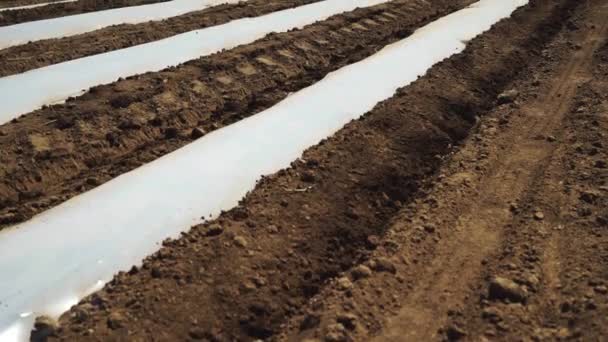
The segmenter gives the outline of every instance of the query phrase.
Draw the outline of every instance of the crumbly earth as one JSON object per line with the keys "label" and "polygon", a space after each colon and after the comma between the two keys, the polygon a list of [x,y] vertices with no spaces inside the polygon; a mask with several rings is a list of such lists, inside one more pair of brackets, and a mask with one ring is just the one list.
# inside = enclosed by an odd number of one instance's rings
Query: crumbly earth
{"label": "crumbly earth", "polygon": [[20,222],[35,214],[187,144],[209,132],[266,109],[294,92],[312,84],[334,70],[369,56],[387,44],[406,37],[416,28],[468,4],[471,0],[436,0],[432,2],[421,0],[399,0],[392,2],[339,15],[296,31],[271,35],[255,43],[200,59],[159,73],[151,73],[122,80],[110,85],[95,87],[83,96],[30,113],[0,127],[0,227]]}
{"label": "crumbly earth", "polygon": [[[9,10],[0,12],[0,26],[7,26],[31,21],[47,19],[98,11],[122,7],[136,6],[167,1],[169,0],[79,0],[74,2],[51,4],[47,6],[23,9]],[[28,1],[26,2],[16,1],[11,3],[15,6],[2,6],[5,7],[12,7],[33,4]],[[44,2],[52,2],[50,1],[41,1]]]}
{"label": "crumbly earth", "polygon": [[[274,341],[564,340],[603,341],[608,335],[608,150],[608,0],[534,0],[468,44],[467,50],[436,65],[427,74],[317,146],[311,148],[289,168],[262,179],[239,205],[212,221],[194,227],[177,240],[166,241],[162,249],[128,272],[121,272],[104,289],[82,300],[61,318],[50,339],[108,341],[173,341],[177,340],[250,341],[258,339]],[[246,63],[259,75],[261,67],[286,73],[287,80],[309,78],[311,83],[333,68],[329,66],[361,59],[370,44],[386,45],[442,11],[385,31],[374,27],[390,27],[392,18],[405,13],[410,1],[397,1],[376,9],[361,10],[291,34],[273,35],[255,44],[257,50],[239,50],[239,59],[224,58],[224,64],[200,71],[207,58],[181,67],[197,76],[217,72],[190,88],[222,84],[230,89],[225,102],[193,102],[188,109],[213,108],[223,119],[210,121],[222,125],[239,119],[253,108],[263,109],[285,96],[276,94],[258,106],[257,97],[281,86],[257,87],[257,79],[237,77]],[[135,102],[162,101],[165,91],[144,92],[152,80],[188,92],[177,69],[120,82],[92,93],[135,113]],[[118,150],[147,134],[166,135],[160,154],[187,143],[192,124],[164,123],[184,112],[183,107],[162,117],[161,127],[147,129],[148,120],[135,129],[124,126],[112,146]],[[324,69],[320,74],[280,67],[301,54]],[[360,43],[356,50],[346,50],[348,32],[343,29],[346,21],[355,32]],[[0,129],[26,122],[46,123],[43,109]],[[84,96],[56,109],[83,108],[91,98]],[[86,110],[75,116],[59,111],[50,126],[69,117],[81,121]],[[80,183],[102,172],[92,166],[95,173],[71,176]],[[145,151],[148,145],[123,152],[132,158]],[[136,101],[120,99],[133,94],[144,94]],[[414,2],[419,14],[428,2]],[[237,90],[251,101],[237,100]],[[44,197],[53,187],[44,185]],[[367,41],[366,31],[377,38]],[[334,48],[341,53],[324,55]],[[6,205],[21,208],[17,202]]]}

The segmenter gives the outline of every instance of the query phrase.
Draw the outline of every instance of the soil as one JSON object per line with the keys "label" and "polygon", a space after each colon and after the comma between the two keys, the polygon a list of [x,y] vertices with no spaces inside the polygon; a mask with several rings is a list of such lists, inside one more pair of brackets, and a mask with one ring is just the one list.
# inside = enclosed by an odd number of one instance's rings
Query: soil
{"label": "soil", "polygon": [[52,3],[58,1],[62,1],[60,0],[4,0],[0,1],[0,9],[7,8],[9,8],[21,6],[33,5],[47,3]]}
{"label": "soil", "polygon": [[[53,4],[46,6],[24,9],[11,10],[0,12],[0,26],[6,26],[31,21],[47,19],[98,11],[129,6],[136,6],[167,1],[169,0],[79,0],[75,2]],[[15,6],[18,6],[30,3],[15,2]]]}
{"label": "soil", "polygon": [[[535,0],[469,43],[467,50],[436,65],[426,75],[310,150],[288,168],[263,179],[239,206],[171,241],[140,266],[118,274],[114,280],[63,315],[51,339],[112,341],[237,340],[315,341],[520,340],[602,340],[608,336],[608,153],[606,149],[608,122],[608,0]],[[333,67],[352,62],[398,38],[442,12],[453,10],[446,2],[399,1],[337,17],[296,32],[270,36],[260,42],[200,60],[163,73],[146,75],[95,90],[94,96],[115,104],[113,122],[122,122],[121,109],[136,112],[139,101],[152,111],[150,96],[160,108],[174,108],[176,95],[190,90],[226,86],[221,103],[215,95],[181,108],[159,113],[144,123],[122,125],[98,153],[117,150],[108,165],[72,173],[70,189],[97,183],[86,179],[124,163],[152,158],[130,159],[162,147],[161,154],[187,143],[192,124],[207,130],[212,123],[222,125],[264,108],[284,97],[282,84],[293,84],[293,91],[319,78]],[[74,134],[97,121],[86,115],[92,97],[87,95],[55,108],[55,118],[43,110],[0,128],[14,140],[19,136],[34,146],[58,146],[58,130]],[[220,117],[200,124],[196,115],[185,113],[205,107]],[[39,199],[68,184],[54,179],[44,184]],[[50,176],[53,163],[24,167]],[[24,141],[20,162],[25,164],[35,156]],[[18,202],[6,204],[17,212],[29,199],[19,195]],[[71,117],[79,120],[63,129],[54,126]],[[134,149],[135,142],[150,134],[155,137]],[[79,164],[78,146],[67,157]],[[27,177],[10,179],[27,189]],[[69,171],[73,167],[63,163],[53,174]],[[34,137],[22,133],[45,129],[49,131]],[[252,67],[256,78],[238,76]],[[367,29],[349,33],[340,28],[356,29],[361,24]],[[264,78],[277,72],[286,74],[280,79]],[[313,67],[299,67],[300,56]],[[265,93],[271,96],[260,105],[258,101]]]}
{"label": "soil", "polygon": [[300,30],[271,35],[255,43],[200,59],[159,73],[150,73],[92,89],[86,94],[61,105],[47,107],[0,126],[0,183],[0,227],[16,223],[187,144],[207,133],[268,108],[293,92],[312,84],[334,70],[369,56],[385,45],[408,36],[415,29],[468,4],[472,0],[448,0],[422,1],[400,0],[339,15]]}
{"label": "soil", "polygon": [[129,24],[117,25],[79,35],[58,39],[42,40],[0,50],[0,77],[21,73],[30,70],[75,59],[147,43],[190,31],[223,24],[236,19],[258,16],[315,2],[319,0],[287,0],[279,1],[257,0],[250,0],[245,2],[230,5],[226,4],[211,7],[202,11],[198,11],[160,21],[155,21],[138,24]]}
{"label": "soil", "polygon": [[[608,6],[608,0],[534,0],[469,43],[466,50],[434,66],[428,73],[321,143],[310,148],[288,168],[263,178],[237,207],[184,233],[179,239],[165,241],[161,249],[127,272],[120,272],[103,289],[82,300],[57,321],[39,316],[32,340],[99,341],[456,341],[534,341],[557,340],[602,341],[608,338]],[[475,0],[395,0],[384,4],[337,15],[299,30],[270,35],[258,41],[161,71],[137,76],[90,89],[86,94],[24,115],[0,127],[0,229],[22,221],[225,126],[269,108],[292,93],[315,83],[332,71],[365,58],[428,23],[470,4]],[[235,5],[224,5],[159,22],[116,26],[73,37],[33,43],[0,51],[0,76],[163,38],[186,31],[302,5],[319,0],[250,1]],[[53,5],[43,9],[2,13],[0,24],[140,4],[139,0],[97,2],[82,0],[74,4]]]}

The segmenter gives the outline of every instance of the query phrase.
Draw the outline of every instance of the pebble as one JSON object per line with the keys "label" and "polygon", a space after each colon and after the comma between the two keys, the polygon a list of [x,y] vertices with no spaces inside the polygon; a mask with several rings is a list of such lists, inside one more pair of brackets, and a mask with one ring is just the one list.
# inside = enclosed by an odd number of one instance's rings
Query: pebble
{"label": "pebble", "polygon": [[394,264],[389,259],[385,258],[378,258],[373,261],[375,261],[373,269],[378,272],[383,272],[396,273],[396,268]]}
{"label": "pebble", "polygon": [[608,288],[606,286],[602,285],[599,285],[594,288],[595,291],[601,294],[607,294],[608,292]]}
{"label": "pebble", "polygon": [[162,270],[161,272],[160,268],[155,266],[155,267],[152,268],[150,273],[153,278],[160,278],[162,275]]}
{"label": "pebble", "polygon": [[482,317],[492,322],[497,322],[501,320],[502,313],[501,312],[498,308],[492,307],[487,307],[482,310]]}
{"label": "pebble", "polygon": [[364,265],[359,265],[352,270],[352,274],[355,279],[361,279],[370,277],[372,274],[372,270],[368,267]]}
{"label": "pebble", "polygon": [[502,300],[506,299],[512,302],[524,302],[527,296],[527,291],[512,280],[505,278],[496,276],[490,281],[489,290],[489,299],[494,300]]}
{"label": "pebble", "polygon": [[164,130],[165,138],[170,139],[176,138],[179,134],[179,132],[177,128],[175,127],[169,127]]}
{"label": "pebble", "polygon": [[113,312],[111,313],[110,313],[107,319],[107,324],[109,328],[115,330],[115,329],[119,329],[124,327],[126,323],[126,319],[121,313],[117,312]]}
{"label": "pebble", "polygon": [[236,246],[244,248],[247,247],[248,244],[246,239],[244,237],[240,236],[235,236],[234,239],[233,239]]}
{"label": "pebble", "polygon": [[223,233],[224,231],[223,227],[219,225],[215,224],[210,226],[203,232],[204,236],[209,237],[217,236]]}
{"label": "pebble", "polygon": [[544,219],[545,218],[544,213],[540,211],[536,211],[534,215],[534,218],[539,221]]}
{"label": "pebble", "polygon": [[351,281],[346,277],[342,277],[337,280],[337,282],[338,288],[343,291],[351,289],[353,285]]}
{"label": "pebble", "polygon": [[309,172],[302,172],[300,179],[304,182],[310,183],[314,182],[316,178],[315,177],[313,173]]}
{"label": "pebble", "polygon": [[449,341],[454,341],[459,340],[463,338],[467,335],[465,331],[461,328],[458,327],[454,325],[452,325],[447,328],[446,333],[447,337]]}
{"label": "pebble", "polygon": [[341,323],[337,323],[335,324],[331,324],[327,326],[326,331],[325,337],[325,341],[330,342],[336,342],[345,341],[346,339],[346,333],[345,328]]}
{"label": "pebble", "polygon": [[197,340],[202,340],[206,338],[207,336],[206,331],[201,328],[197,327],[191,328],[188,334],[192,339]]}
{"label": "pebble", "polygon": [[498,95],[497,99],[499,104],[504,104],[513,102],[519,95],[519,91],[513,89],[504,92]]}
{"label": "pebble", "polygon": [[583,201],[588,203],[593,204],[595,203],[597,199],[602,197],[602,194],[597,191],[588,190],[590,191],[585,191],[581,193],[580,198]]}
{"label": "pebble", "polygon": [[59,327],[57,321],[52,318],[48,316],[41,316],[35,318],[34,328],[31,333],[30,341],[46,341],[48,337],[54,335]]}
{"label": "pebble", "polygon": [[351,330],[355,330],[356,326],[357,318],[358,317],[353,314],[349,313],[343,313],[338,315],[336,319],[338,323],[342,324],[346,329]]}
{"label": "pebble", "polygon": [[192,139],[196,139],[200,138],[206,134],[206,132],[204,129],[197,127],[193,129],[190,135]]}

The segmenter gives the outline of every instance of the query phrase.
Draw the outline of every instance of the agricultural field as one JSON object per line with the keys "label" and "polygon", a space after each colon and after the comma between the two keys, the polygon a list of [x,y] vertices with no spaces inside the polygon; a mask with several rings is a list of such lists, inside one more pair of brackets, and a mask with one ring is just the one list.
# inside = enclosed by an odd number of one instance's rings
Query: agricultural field
{"label": "agricultural field", "polygon": [[608,337],[608,0],[0,0],[0,341],[418,341],[605,341]]}

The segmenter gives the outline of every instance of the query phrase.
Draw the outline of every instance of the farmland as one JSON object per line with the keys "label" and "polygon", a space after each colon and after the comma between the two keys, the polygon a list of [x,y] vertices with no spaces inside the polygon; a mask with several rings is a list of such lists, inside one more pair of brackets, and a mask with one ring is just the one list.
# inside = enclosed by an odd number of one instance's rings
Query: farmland
{"label": "farmland", "polygon": [[[7,44],[0,53],[0,339],[35,340],[148,341],[152,340],[265,341],[604,340],[608,331],[608,0],[372,0],[210,1],[173,17],[157,17],[178,1],[77,1],[0,11],[0,30],[21,27],[56,27],[59,37]],[[111,13],[155,5],[135,23],[114,24]],[[90,13],[102,13],[106,25],[70,27]],[[40,1],[1,1],[2,7],[28,6]]]}

